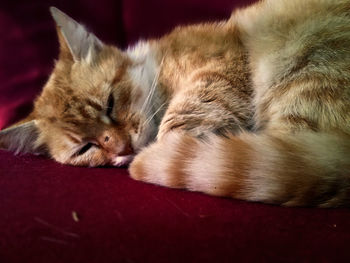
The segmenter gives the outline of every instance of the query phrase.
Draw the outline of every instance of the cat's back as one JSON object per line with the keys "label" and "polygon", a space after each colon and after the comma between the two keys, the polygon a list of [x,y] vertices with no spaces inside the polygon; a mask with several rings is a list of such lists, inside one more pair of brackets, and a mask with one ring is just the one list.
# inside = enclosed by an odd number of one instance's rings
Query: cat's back
{"label": "cat's back", "polygon": [[231,21],[237,24],[240,30],[246,46],[250,54],[250,59],[256,85],[266,88],[297,71],[303,70],[309,73],[322,70],[324,67],[333,68],[335,73],[344,71],[344,61],[350,58],[350,0],[264,0],[246,9],[239,10],[232,15]]}
{"label": "cat's back", "polygon": [[266,33],[274,34],[286,37],[287,33],[296,32],[298,27],[307,26],[310,31],[317,28],[322,28],[325,24],[330,23],[330,28],[334,24],[350,19],[350,0],[266,0],[262,0],[247,8],[235,11],[232,15],[232,20],[239,24],[240,29],[245,36],[255,37],[259,38],[266,37]]}
{"label": "cat's back", "polygon": [[[231,19],[237,25],[248,48],[254,53],[268,53],[278,50],[285,49],[292,53],[287,55],[294,55],[293,51],[298,52],[305,47],[317,46],[318,44],[340,39],[349,40],[350,26],[350,0],[265,0],[259,2],[251,7],[234,12]],[[345,46],[348,42],[342,44]]]}

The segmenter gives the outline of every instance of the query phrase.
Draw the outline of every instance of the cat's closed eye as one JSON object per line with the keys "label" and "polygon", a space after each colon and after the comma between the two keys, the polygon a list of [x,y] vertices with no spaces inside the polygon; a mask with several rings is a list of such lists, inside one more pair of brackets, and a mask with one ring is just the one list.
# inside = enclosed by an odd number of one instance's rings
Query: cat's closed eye
{"label": "cat's closed eye", "polygon": [[112,94],[110,94],[108,99],[108,103],[106,115],[109,117],[112,117],[109,115],[111,115],[114,105],[114,98]]}
{"label": "cat's closed eye", "polygon": [[80,156],[84,154],[89,151],[92,147],[96,146],[96,145],[90,142],[86,144],[85,144],[80,150],[73,155],[77,156]]}

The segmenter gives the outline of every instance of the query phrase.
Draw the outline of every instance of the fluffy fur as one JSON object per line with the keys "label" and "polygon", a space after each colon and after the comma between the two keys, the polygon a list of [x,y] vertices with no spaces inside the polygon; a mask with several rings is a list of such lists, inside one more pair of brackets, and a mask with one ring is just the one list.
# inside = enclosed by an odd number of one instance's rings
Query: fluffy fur
{"label": "fluffy fur", "polygon": [[55,8],[51,10],[57,23],[61,52],[53,72],[35,104],[34,111],[27,119],[0,133],[0,146],[7,149],[24,152],[45,153],[61,163],[92,166],[107,165],[121,166],[132,162],[129,169],[132,178],[169,187],[187,189],[215,195],[289,206],[315,206],[324,207],[349,206],[350,202],[350,22],[350,0],[265,0],[245,9],[235,11],[229,20],[215,23],[180,27],[160,39],[141,42],[125,51],[104,44],[82,26]]}

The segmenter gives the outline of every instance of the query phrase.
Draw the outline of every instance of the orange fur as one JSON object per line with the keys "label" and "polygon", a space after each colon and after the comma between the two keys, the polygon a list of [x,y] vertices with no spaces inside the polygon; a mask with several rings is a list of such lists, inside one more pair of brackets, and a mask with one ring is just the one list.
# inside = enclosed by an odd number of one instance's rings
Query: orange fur
{"label": "orange fur", "polygon": [[[235,11],[229,20],[177,28],[169,34],[159,39],[141,42],[125,51],[104,44],[82,26],[55,8],[51,10],[57,23],[60,46],[60,55],[54,70],[41,95],[36,101],[34,110],[28,120],[0,133],[0,146],[11,150],[44,153],[45,147],[53,159],[66,164],[94,166],[110,164],[118,166],[128,164],[136,156],[130,167],[130,174],[135,179],[175,188],[183,188],[215,195],[289,206],[313,205],[322,207],[349,206],[350,186],[350,76],[349,69],[350,47],[350,0],[343,0],[265,0],[245,9]],[[78,39],[81,46],[74,45]]]}

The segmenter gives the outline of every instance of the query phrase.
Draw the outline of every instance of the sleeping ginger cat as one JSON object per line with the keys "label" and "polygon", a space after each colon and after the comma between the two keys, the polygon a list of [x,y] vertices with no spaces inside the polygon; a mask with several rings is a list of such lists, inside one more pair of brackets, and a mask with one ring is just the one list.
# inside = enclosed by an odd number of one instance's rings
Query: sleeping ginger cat
{"label": "sleeping ginger cat", "polygon": [[329,207],[350,206],[350,0],[265,0],[245,9],[235,11],[228,21],[177,28],[169,34],[157,40],[142,41],[124,51],[104,43],[78,23],[54,7],[50,10],[56,22],[60,47],[60,55],[51,76],[35,103],[34,111],[24,120],[0,133],[0,147],[12,151],[45,154],[64,164],[91,166],[113,165],[120,166],[130,164],[130,174],[134,179],[174,188],[182,188],[214,195],[288,206],[310,206]]}

